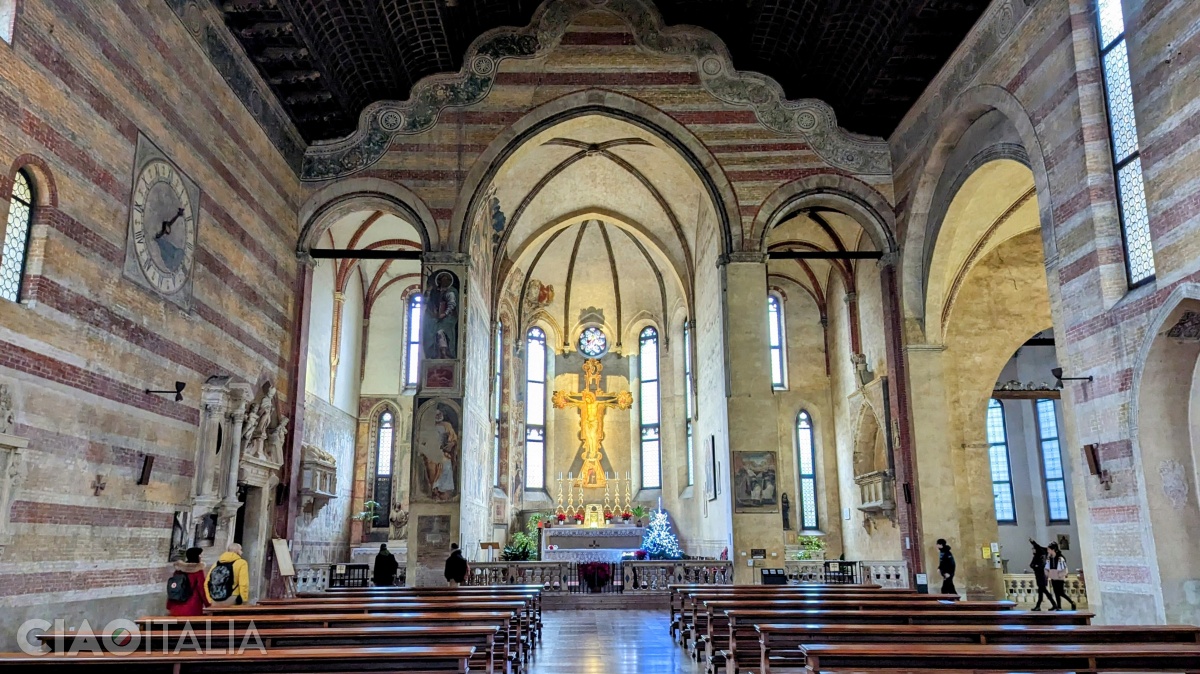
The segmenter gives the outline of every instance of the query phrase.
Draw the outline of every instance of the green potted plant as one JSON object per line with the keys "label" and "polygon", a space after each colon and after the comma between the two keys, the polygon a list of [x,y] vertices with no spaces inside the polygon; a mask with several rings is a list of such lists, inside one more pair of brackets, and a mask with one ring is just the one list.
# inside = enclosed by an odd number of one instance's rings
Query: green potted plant
{"label": "green potted plant", "polygon": [[643,505],[635,505],[630,511],[632,515],[636,518],[636,526],[641,527],[643,526],[643,519],[649,512]]}
{"label": "green potted plant", "polygon": [[797,540],[799,547],[795,555],[795,559],[800,560],[823,560],[827,544],[823,537],[814,535],[800,535]]}
{"label": "green potted plant", "polygon": [[378,513],[382,506],[379,502],[373,501],[366,501],[363,505],[364,510],[352,516],[352,519],[359,521],[365,524],[371,522],[377,517]]}

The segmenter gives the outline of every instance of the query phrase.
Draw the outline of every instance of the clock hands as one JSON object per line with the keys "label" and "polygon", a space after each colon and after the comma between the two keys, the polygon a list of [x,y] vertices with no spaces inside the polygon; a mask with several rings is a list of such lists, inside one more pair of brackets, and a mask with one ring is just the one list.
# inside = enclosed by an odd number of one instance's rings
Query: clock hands
{"label": "clock hands", "polygon": [[164,235],[168,236],[171,234],[171,230],[174,223],[184,216],[185,210],[184,208],[180,208],[174,217],[168,220],[163,221],[159,232],[155,236],[156,240],[164,236]]}

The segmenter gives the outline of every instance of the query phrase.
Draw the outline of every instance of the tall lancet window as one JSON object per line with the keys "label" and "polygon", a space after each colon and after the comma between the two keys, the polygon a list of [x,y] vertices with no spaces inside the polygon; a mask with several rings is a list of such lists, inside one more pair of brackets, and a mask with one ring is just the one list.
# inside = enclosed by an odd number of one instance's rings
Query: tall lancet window
{"label": "tall lancet window", "polygon": [[372,526],[381,527],[388,525],[391,505],[392,475],[392,466],[394,451],[395,427],[395,419],[393,413],[389,410],[383,410],[378,417],[376,444],[376,454],[374,478],[373,500],[380,504],[376,511]]}
{"label": "tall lancet window", "polygon": [[1155,265],[1144,186],[1139,144],[1132,93],[1129,60],[1121,0],[1096,0],[1101,63],[1110,129],[1110,135],[1117,186],[1118,203],[1123,232],[1126,263],[1130,286],[1134,286],[1150,281],[1155,275]]}
{"label": "tall lancet window", "polygon": [[640,415],[640,430],[642,489],[661,489],[661,444],[660,437],[659,362],[658,333],[653,327],[647,327],[640,332],[639,345]]}
{"label": "tall lancet window", "polygon": [[546,335],[542,329],[535,327],[527,332],[526,359],[526,397],[525,488],[529,490],[541,490],[545,488],[545,440],[547,345]]}
{"label": "tall lancet window", "polygon": [[685,417],[687,486],[693,486],[695,481],[693,438],[693,421],[695,414],[695,404],[693,391],[692,350],[691,330],[689,322],[685,319],[683,329],[683,354]]}
{"label": "tall lancet window", "polygon": [[494,357],[493,406],[493,447],[492,452],[493,474],[493,487],[499,487],[501,483],[501,443],[500,439],[503,369],[502,357],[503,353],[503,327],[502,323],[497,323],[495,334]]}
{"label": "tall lancet window", "polygon": [[3,247],[0,251],[0,298],[15,302],[20,301],[23,280],[28,254],[34,194],[28,175],[23,171],[18,171],[14,177],[12,192],[4,235]]}
{"label": "tall lancet window", "polygon": [[986,427],[996,518],[999,523],[1016,524],[1016,518],[1014,498],[1011,475],[1005,418],[1003,407],[999,400],[991,399],[988,404],[986,420]]}
{"label": "tall lancet window", "polygon": [[800,484],[800,522],[802,530],[815,530],[819,528],[817,496],[814,432],[811,416],[806,410],[801,410],[797,418],[797,447]]}
{"label": "tall lancet window", "polygon": [[410,299],[408,305],[406,349],[405,372],[405,381],[406,387],[417,387],[419,380],[420,342],[423,299],[420,293],[414,293]]}
{"label": "tall lancet window", "polygon": [[769,295],[767,300],[771,375],[772,387],[776,390],[787,389],[786,372],[786,359],[784,345],[784,328],[782,307],[779,298],[775,295]]}
{"label": "tall lancet window", "polygon": [[1065,473],[1062,461],[1055,401],[1050,399],[1041,399],[1036,401],[1036,410],[1048,514],[1049,524],[1066,524],[1070,521],[1065,482]]}

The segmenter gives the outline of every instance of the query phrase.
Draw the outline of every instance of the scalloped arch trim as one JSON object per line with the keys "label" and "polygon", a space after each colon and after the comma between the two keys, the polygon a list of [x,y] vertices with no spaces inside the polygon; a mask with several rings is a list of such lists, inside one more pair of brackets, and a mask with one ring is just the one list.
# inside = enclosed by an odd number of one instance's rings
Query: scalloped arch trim
{"label": "scalloped arch trim", "polygon": [[345,139],[312,145],[305,155],[301,176],[304,181],[331,180],[349,175],[377,163],[396,136],[419,133],[435,126],[442,109],[476,104],[490,93],[501,61],[510,58],[537,58],[555,49],[570,24],[582,13],[600,8],[616,14],[629,24],[639,46],[653,52],[691,58],[695,63],[703,86],[716,100],[753,109],[760,124],[784,136],[802,136],[819,156],[832,166],[856,174],[891,175],[890,149],[884,140],[854,136],[838,127],[833,108],[818,99],[787,100],[779,83],[758,73],[737,71],[723,42],[713,32],[693,26],[665,26],[656,8],[646,0],[549,0],[537,10],[530,25],[520,29],[499,28],[486,32],[471,44],[459,73],[443,73],[424,78],[414,86],[407,101],[382,101],[371,104],[361,113],[358,131]]}

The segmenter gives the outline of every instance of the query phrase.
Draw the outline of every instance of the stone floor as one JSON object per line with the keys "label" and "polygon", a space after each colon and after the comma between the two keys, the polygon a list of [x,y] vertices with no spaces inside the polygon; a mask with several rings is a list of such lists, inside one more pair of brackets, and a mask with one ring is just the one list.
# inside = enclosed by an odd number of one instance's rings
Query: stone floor
{"label": "stone floor", "polygon": [[701,674],[702,668],[691,660],[678,645],[672,643],[669,632],[667,611],[598,610],[594,611],[548,611],[543,614],[544,633],[542,642],[533,657],[529,674]]}

